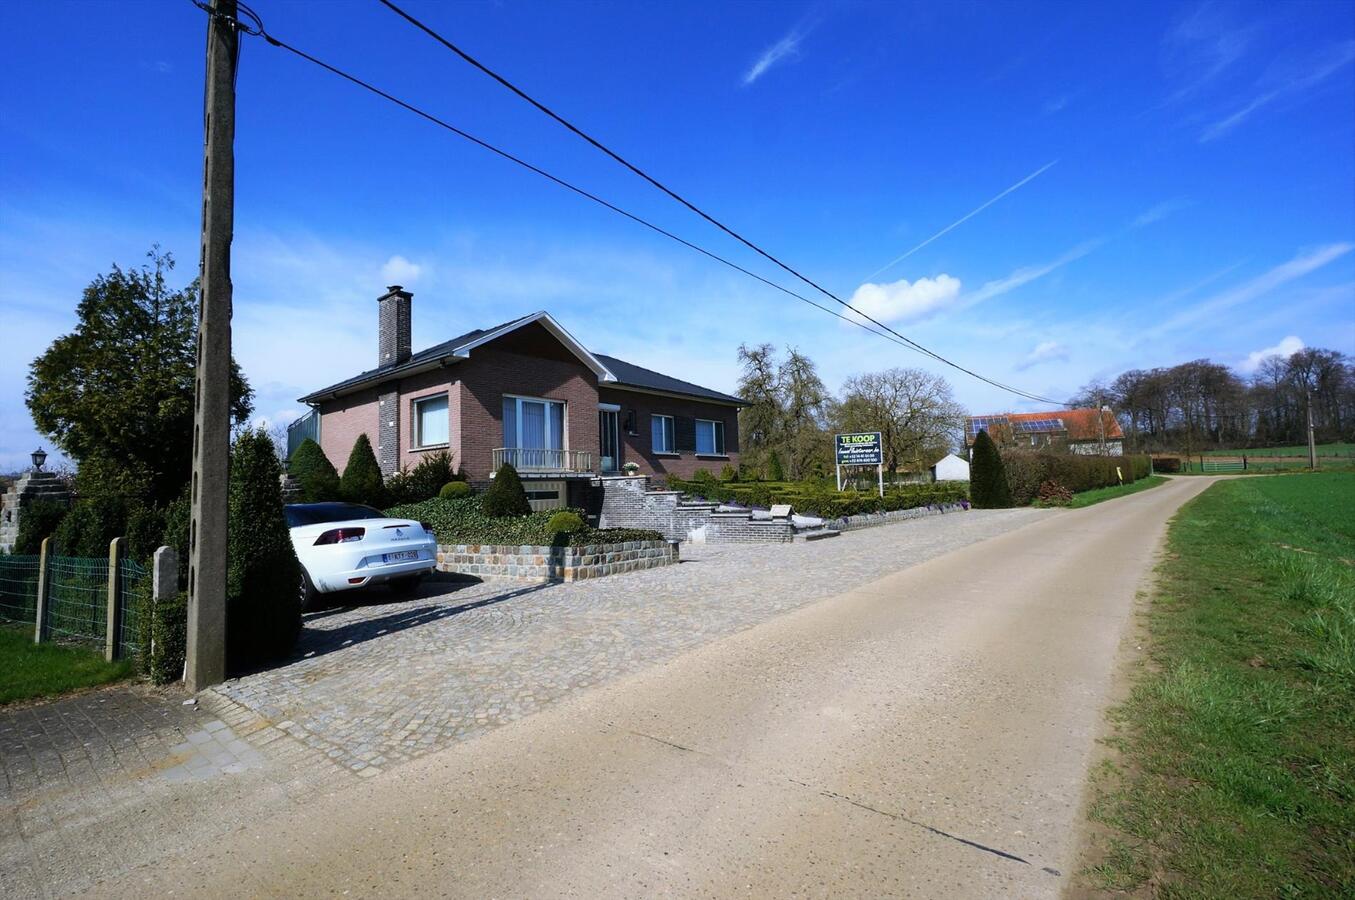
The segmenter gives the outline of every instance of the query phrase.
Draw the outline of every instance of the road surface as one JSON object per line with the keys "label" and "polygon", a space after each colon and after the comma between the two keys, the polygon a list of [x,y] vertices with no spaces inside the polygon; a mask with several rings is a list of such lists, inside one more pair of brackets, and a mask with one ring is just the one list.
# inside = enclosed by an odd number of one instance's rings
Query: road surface
{"label": "road surface", "polygon": [[1158,488],[1082,510],[1067,511],[982,543],[974,544],[715,642],[304,807],[289,809],[186,854],[98,886],[105,895],[400,896],[508,897],[771,896],[1054,896],[1066,887],[1077,864],[1084,783],[1138,590],[1146,586],[1168,518],[1214,479],[1180,477]]}

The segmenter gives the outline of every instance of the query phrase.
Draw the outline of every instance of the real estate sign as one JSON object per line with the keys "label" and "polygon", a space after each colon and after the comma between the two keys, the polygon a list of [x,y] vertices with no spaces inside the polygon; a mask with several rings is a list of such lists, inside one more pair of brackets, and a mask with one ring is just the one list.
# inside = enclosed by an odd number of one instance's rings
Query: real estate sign
{"label": "real estate sign", "polygon": [[836,465],[881,465],[883,460],[882,451],[882,434],[878,432],[839,434],[835,435]]}

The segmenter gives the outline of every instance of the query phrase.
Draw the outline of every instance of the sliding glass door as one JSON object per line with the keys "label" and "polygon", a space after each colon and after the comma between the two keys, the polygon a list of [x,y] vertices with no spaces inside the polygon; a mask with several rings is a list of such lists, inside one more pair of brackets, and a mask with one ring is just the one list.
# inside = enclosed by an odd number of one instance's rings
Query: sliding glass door
{"label": "sliding glass door", "polygon": [[503,398],[503,419],[504,447],[515,451],[516,467],[522,469],[556,469],[564,467],[564,402],[509,396]]}

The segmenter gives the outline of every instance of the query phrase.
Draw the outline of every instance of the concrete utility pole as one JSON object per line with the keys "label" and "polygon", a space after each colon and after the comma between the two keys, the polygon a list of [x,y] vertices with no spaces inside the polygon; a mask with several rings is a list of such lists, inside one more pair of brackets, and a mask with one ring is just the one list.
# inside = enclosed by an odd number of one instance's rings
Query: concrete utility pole
{"label": "concrete utility pole", "polygon": [[1315,440],[1312,413],[1312,390],[1306,390],[1307,408],[1306,412],[1307,424],[1307,439],[1309,451],[1310,468],[1315,470],[1317,467],[1317,457],[1315,447]]}
{"label": "concrete utility pole", "polygon": [[205,146],[199,316],[195,394],[187,640],[186,687],[195,692],[226,679],[226,590],[232,289],[230,277],[230,250],[233,234],[235,79],[239,36],[235,26],[237,0],[213,0],[208,23],[205,92]]}

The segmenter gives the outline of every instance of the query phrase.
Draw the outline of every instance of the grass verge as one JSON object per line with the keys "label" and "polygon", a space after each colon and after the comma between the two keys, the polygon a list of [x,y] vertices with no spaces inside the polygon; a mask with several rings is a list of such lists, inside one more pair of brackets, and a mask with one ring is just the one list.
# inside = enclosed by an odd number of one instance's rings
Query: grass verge
{"label": "grass verge", "polygon": [[1170,897],[1355,897],[1355,474],[1319,473],[1310,475],[1220,482],[1185,506],[1171,524],[1159,585],[1148,614],[1148,658],[1127,702],[1112,712],[1117,760],[1107,763],[1097,778],[1091,817],[1106,829],[1093,841],[1093,863],[1085,872],[1095,888]]}
{"label": "grass verge", "polygon": [[1081,508],[1119,497],[1139,492],[1165,483],[1168,479],[1164,476],[1153,475],[1130,483],[1085,491],[1074,494],[1068,506],[1072,508]]}
{"label": "grass verge", "polygon": [[82,648],[50,643],[34,644],[32,627],[2,626],[0,630],[0,706],[20,701],[55,696],[82,688],[110,683],[129,676],[134,668],[129,660],[107,663],[101,654]]}

